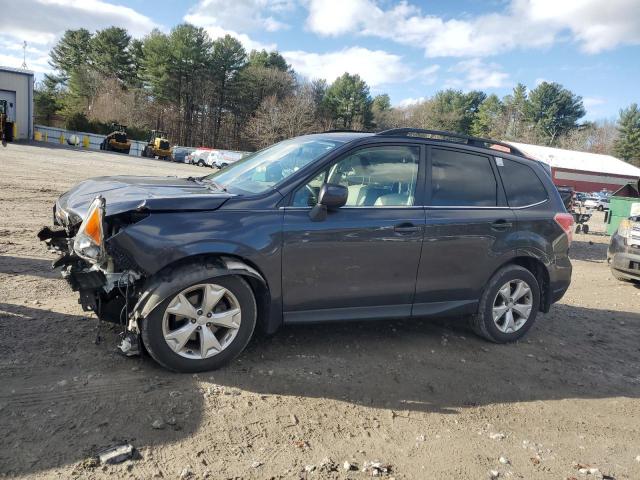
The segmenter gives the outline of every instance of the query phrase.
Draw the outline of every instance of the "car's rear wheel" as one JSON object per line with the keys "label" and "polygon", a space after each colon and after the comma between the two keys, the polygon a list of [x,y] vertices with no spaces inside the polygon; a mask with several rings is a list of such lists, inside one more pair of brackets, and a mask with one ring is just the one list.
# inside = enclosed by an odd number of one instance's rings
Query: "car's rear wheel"
{"label": "car's rear wheel", "polygon": [[197,165],[200,167],[204,167],[205,165],[204,161],[202,160],[198,160]]}
{"label": "car's rear wheel", "polygon": [[142,323],[142,335],[145,346],[150,354],[158,363],[171,370],[182,372],[197,372],[211,370],[221,367],[233,359],[245,348],[253,333],[256,323],[256,302],[251,288],[246,281],[236,275],[212,278],[186,287],[175,292],[155,308]]}
{"label": "car's rear wheel", "polygon": [[540,303],[540,287],[535,277],[529,270],[517,265],[508,265],[497,272],[490,280],[482,296],[477,314],[471,320],[471,326],[477,334],[492,342],[505,343],[517,340],[526,334],[535,321]]}

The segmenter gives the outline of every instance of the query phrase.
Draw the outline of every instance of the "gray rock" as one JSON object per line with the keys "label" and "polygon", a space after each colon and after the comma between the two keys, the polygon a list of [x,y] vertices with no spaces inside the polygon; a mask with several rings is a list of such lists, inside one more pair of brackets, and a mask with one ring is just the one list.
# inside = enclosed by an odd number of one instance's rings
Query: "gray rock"
{"label": "gray rock", "polygon": [[151,426],[155,429],[163,429],[164,427],[164,423],[160,420],[158,419],[154,421]]}

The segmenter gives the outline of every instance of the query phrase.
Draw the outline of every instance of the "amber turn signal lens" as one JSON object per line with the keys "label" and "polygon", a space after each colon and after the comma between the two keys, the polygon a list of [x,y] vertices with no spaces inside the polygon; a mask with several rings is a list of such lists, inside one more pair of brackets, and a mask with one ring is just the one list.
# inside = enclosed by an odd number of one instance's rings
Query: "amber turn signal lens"
{"label": "amber turn signal lens", "polygon": [[102,242],[102,225],[99,208],[94,208],[91,212],[85,226],[85,234],[88,236],[99,246]]}

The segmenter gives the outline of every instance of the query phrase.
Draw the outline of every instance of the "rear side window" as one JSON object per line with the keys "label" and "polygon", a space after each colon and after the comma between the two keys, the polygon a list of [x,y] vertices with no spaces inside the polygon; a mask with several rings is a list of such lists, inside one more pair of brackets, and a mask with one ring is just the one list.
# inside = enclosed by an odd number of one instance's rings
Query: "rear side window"
{"label": "rear side window", "polygon": [[512,160],[497,158],[496,163],[499,171],[502,178],[507,197],[508,204],[512,207],[522,207],[542,202],[548,198],[547,192],[544,186],[536,174],[529,166]]}
{"label": "rear side window", "polygon": [[456,151],[433,148],[431,156],[432,162],[432,188],[431,205],[436,206],[497,206],[497,183],[488,157]]}

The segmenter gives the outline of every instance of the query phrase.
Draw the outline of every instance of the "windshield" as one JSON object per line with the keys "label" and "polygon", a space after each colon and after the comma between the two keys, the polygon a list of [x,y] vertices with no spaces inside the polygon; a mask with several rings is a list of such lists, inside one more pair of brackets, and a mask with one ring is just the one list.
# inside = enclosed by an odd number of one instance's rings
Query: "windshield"
{"label": "windshield", "polygon": [[342,143],[338,141],[315,138],[301,137],[284,141],[250,155],[217,172],[203,178],[204,181],[211,181],[230,192],[238,194],[256,194],[264,192],[276,185],[300,169],[333,149]]}

